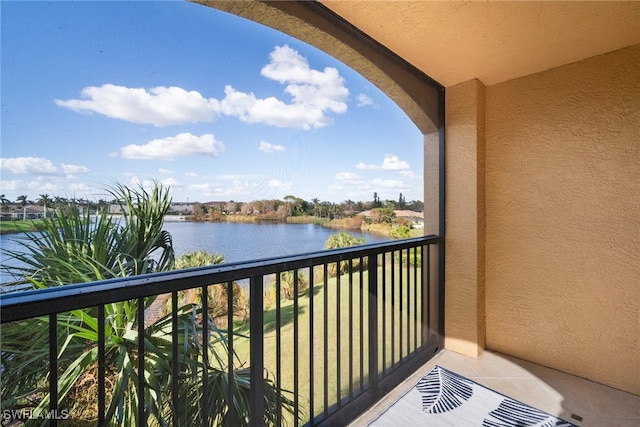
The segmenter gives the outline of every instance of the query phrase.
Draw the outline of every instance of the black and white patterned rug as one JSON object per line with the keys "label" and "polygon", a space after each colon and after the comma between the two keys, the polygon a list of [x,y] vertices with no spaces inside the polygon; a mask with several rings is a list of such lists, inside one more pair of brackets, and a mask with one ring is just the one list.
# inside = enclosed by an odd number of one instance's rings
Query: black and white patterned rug
{"label": "black and white patterned rug", "polygon": [[568,427],[577,427],[571,423],[503,395],[473,381],[441,367],[437,365],[411,389],[368,425],[373,427],[390,426],[471,426],[494,427],[551,427],[555,426]]}

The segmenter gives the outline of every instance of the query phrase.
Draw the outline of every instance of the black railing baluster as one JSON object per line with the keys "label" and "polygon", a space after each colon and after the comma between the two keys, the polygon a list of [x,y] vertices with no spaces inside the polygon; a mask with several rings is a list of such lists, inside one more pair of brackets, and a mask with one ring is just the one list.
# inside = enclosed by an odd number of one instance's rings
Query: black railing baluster
{"label": "black railing baluster", "polygon": [[146,426],[145,395],[145,374],[144,370],[145,360],[145,323],[145,314],[144,297],[139,297],[137,300],[137,329],[138,335],[137,339],[138,371],[138,387],[137,391],[138,407],[137,422],[139,426]]}
{"label": "black railing baluster", "polygon": [[386,376],[387,365],[386,362],[386,354],[387,338],[386,334],[387,330],[386,307],[387,303],[386,286],[387,281],[386,272],[386,253],[383,252],[381,255],[382,263],[382,304],[382,347],[382,377]]}
{"label": "black railing baluster", "polygon": [[315,387],[314,380],[314,306],[314,282],[313,274],[314,266],[311,267],[309,282],[309,341],[309,384],[310,388],[309,393],[309,407],[310,425],[315,425],[314,420],[315,419],[314,402]]}
{"label": "black railing baluster", "polygon": [[359,326],[359,338],[360,350],[359,354],[360,376],[360,391],[362,392],[364,389],[364,292],[365,294],[364,285],[364,260],[362,256],[359,259],[359,292],[359,315],[360,319]]}
{"label": "black railing baluster", "polygon": [[234,287],[232,281],[226,282],[227,288],[227,349],[228,347],[227,358],[228,392],[227,397],[228,415],[229,425],[233,426],[238,424],[238,416],[235,405],[233,404],[236,392],[235,387],[234,356],[234,332],[233,328],[234,324],[234,314],[233,297]]}
{"label": "black railing baluster", "polygon": [[294,342],[294,412],[294,425],[297,427],[299,423],[300,408],[299,407],[299,363],[296,362],[299,360],[299,312],[298,289],[298,283],[297,276],[295,273],[293,278],[294,286],[293,294],[294,302],[294,307],[293,318],[294,334],[293,338]]}
{"label": "black railing baluster", "polygon": [[395,252],[391,250],[390,254],[391,266],[391,311],[392,309],[391,318],[391,366],[393,367],[395,364],[395,362],[396,332],[395,334],[396,327],[395,323],[396,317],[396,292],[395,285],[396,281],[395,278],[396,274],[395,269]]}
{"label": "black railing baluster", "polygon": [[378,321],[377,298],[378,287],[377,274],[377,255],[368,255],[368,265],[368,327],[369,379],[370,389],[374,397],[378,398]]}
{"label": "black railing baluster", "polygon": [[444,242],[440,242],[438,246],[438,292],[437,296],[438,312],[436,313],[438,321],[438,341],[444,340],[444,265],[445,251]]}
{"label": "black railing baluster", "polygon": [[417,253],[417,249],[415,246],[413,249],[414,258],[413,265],[413,272],[414,296],[413,300],[414,304],[413,315],[414,315],[413,324],[414,337],[413,338],[413,350],[418,348],[418,292],[417,264],[418,262]]}
{"label": "black railing baluster", "polygon": [[349,399],[353,399],[353,362],[354,358],[353,343],[353,280],[353,260],[351,257],[349,260],[349,328]]}
{"label": "black railing baluster", "polygon": [[[329,292],[328,285],[328,265],[324,264],[324,278],[323,285],[324,289],[323,308],[323,319],[324,323],[323,334],[323,367],[324,365],[323,374],[324,378],[323,399],[323,411],[325,419],[328,415],[328,395],[329,373],[328,350],[328,296]],[[336,274],[340,275],[340,263],[338,260],[336,267],[337,269]]]}
{"label": "black railing baluster", "polygon": [[250,415],[251,425],[258,426],[263,424],[264,416],[264,350],[264,305],[263,276],[252,276],[250,279],[250,306],[252,310],[250,314],[250,400]]}
{"label": "black railing baluster", "polygon": [[341,396],[341,380],[340,382],[341,374],[341,321],[340,323],[341,315],[341,310],[340,289],[341,285],[340,280],[341,276],[340,271],[336,279],[336,359],[336,394],[337,392],[336,400],[338,407],[342,407]]}
{"label": "black railing baluster", "polygon": [[407,309],[406,313],[407,321],[407,357],[411,352],[411,261],[411,255],[410,248],[407,248]]}
{"label": "black railing baluster", "polygon": [[[111,420],[107,419],[109,374],[106,364],[108,331],[107,305],[121,301],[137,302],[136,322],[137,338],[137,390],[130,400],[137,401],[134,424],[145,425],[152,416],[148,398],[147,368],[145,326],[145,298],[171,293],[171,347],[170,354],[172,383],[169,391],[174,425],[180,425],[183,418],[180,384],[182,372],[180,342],[179,291],[202,288],[202,307],[197,318],[202,323],[198,343],[202,338],[202,352],[199,356],[198,375],[202,388],[199,417],[203,425],[209,425],[214,415],[209,404],[213,391],[208,379],[215,361],[209,352],[214,326],[208,313],[210,283],[221,283],[227,287],[227,362],[227,381],[226,398],[229,410],[225,424],[238,425],[240,418],[250,417],[252,424],[263,424],[266,405],[264,395],[265,355],[269,356],[269,366],[275,357],[275,388],[293,390],[293,424],[339,424],[371,403],[376,390],[388,390],[401,380],[399,373],[434,354],[441,345],[441,316],[443,309],[442,238],[417,238],[404,241],[325,251],[312,254],[214,266],[152,275],[3,295],[0,301],[1,323],[49,315],[50,410],[56,411],[59,397],[57,347],[62,336],[56,325],[58,313],[93,307],[97,312],[97,343],[98,401],[97,424],[106,426]],[[234,350],[234,281],[249,279],[250,283],[250,370],[249,414],[239,414],[233,402],[246,397],[238,394],[234,366],[238,366]],[[276,274],[275,349],[267,349],[264,339],[264,277]],[[280,272],[293,271],[293,331],[284,325],[283,286]],[[274,396],[275,407],[274,424],[281,425],[292,416],[282,413],[284,394]],[[314,297],[314,265],[325,270],[320,286],[324,286],[323,300]],[[309,268],[309,293],[299,294],[301,279],[300,270]],[[341,262],[349,263],[349,285],[339,272]],[[309,399],[302,395],[301,381],[309,381]],[[328,275],[329,264],[337,266],[336,281]],[[309,308],[308,333],[300,322]],[[290,366],[293,371],[293,386],[288,381]],[[292,355],[292,365],[283,365]],[[318,335],[318,328],[323,328],[323,336]],[[335,283],[335,294],[330,288]]]}
{"label": "black railing baluster", "polygon": [[[51,414],[57,412],[58,406],[58,347],[57,322],[57,314],[49,314],[49,395],[50,393],[49,409]],[[50,419],[50,426],[55,427],[57,424],[56,416]]]}
{"label": "black railing baluster", "polygon": [[423,276],[426,276],[426,283],[423,283],[423,326],[422,330],[423,336],[423,342],[430,343],[431,315],[431,245],[426,245],[426,260],[422,262],[426,264],[426,270],[424,267]]}
{"label": "black railing baluster", "polygon": [[208,301],[208,288],[206,285],[201,288],[201,298],[202,344],[202,363],[203,367],[202,374],[202,403],[201,407],[202,413],[202,426],[205,427],[209,425],[209,380],[208,382],[209,374],[209,361],[208,363],[210,337],[209,336],[209,324]]}
{"label": "black railing baluster", "polygon": [[179,402],[178,398],[179,392],[179,383],[180,367],[178,349],[179,340],[178,321],[178,291],[173,291],[171,295],[171,310],[172,332],[172,384],[171,382],[172,390],[173,422],[173,427],[178,427],[180,419],[182,415],[179,411]]}
{"label": "black railing baluster", "polygon": [[398,268],[399,274],[398,282],[399,290],[399,361],[402,361],[403,357],[404,357],[403,352],[404,348],[403,335],[404,294],[403,267],[402,258],[403,254],[403,250],[401,248],[399,251],[399,264]]}
{"label": "black railing baluster", "polygon": [[97,308],[98,325],[97,323],[98,332],[97,330],[98,342],[98,409],[98,426],[105,426],[105,370],[105,309],[104,305],[99,305]]}
{"label": "black railing baluster", "polygon": [[276,397],[276,426],[280,426],[282,423],[282,398],[281,394],[282,388],[282,366],[281,319],[281,276],[279,272],[276,275],[275,291],[276,307],[276,386],[278,393]]}

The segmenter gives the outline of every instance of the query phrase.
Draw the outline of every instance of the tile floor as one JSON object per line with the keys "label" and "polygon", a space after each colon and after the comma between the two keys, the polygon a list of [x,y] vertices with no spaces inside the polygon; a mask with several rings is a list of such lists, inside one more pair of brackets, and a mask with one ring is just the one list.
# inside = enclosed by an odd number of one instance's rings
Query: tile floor
{"label": "tile floor", "polygon": [[498,353],[486,351],[477,359],[470,358],[454,352],[443,350],[404,382],[350,424],[354,427],[366,425],[418,382],[420,378],[430,371],[436,364],[473,380],[503,394],[571,422],[580,427],[640,427],[640,396],[635,395],[509,356]]}

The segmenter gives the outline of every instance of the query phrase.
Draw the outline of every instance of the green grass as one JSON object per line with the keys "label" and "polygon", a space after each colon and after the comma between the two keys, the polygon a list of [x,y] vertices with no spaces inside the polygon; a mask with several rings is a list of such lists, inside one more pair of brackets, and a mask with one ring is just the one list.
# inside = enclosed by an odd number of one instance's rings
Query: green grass
{"label": "green grass", "polygon": [[[321,270],[314,274],[314,286],[298,296],[298,331],[297,338],[299,365],[297,394],[301,410],[305,413],[302,423],[308,421],[310,404],[313,398],[314,416],[321,414],[325,406],[325,375],[327,379],[326,402],[329,408],[338,402],[338,388],[342,399],[349,395],[349,379],[352,378],[352,391],[357,394],[362,384],[366,385],[369,376],[368,333],[368,275],[365,267],[364,273],[354,272],[352,280],[352,301],[349,297],[349,274],[344,274],[340,278],[332,277],[325,282]],[[420,289],[415,294],[413,272],[411,273],[409,291],[404,286],[402,299],[400,293],[400,268],[406,284],[407,266],[395,260],[395,315],[393,320],[394,340],[391,339],[392,320],[391,311],[391,277],[390,258],[388,255],[386,267],[387,284],[385,292],[386,318],[385,355],[384,366],[391,366],[392,347],[395,348],[394,361],[399,361],[400,331],[402,326],[402,356],[416,348],[414,327],[406,328],[414,319],[414,300],[421,297]],[[294,349],[296,336],[294,332],[294,301],[281,300],[281,349],[282,389],[294,391]],[[264,332],[264,349],[265,367],[275,378],[276,370],[276,307],[273,289],[265,291]],[[234,323],[234,348],[242,360],[249,361],[249,320]],[[383,342],[382,298],[378,298],[378,327],[379,341]],[[360,316],[360,295],[361,283],[365,291],[362,296],[362,316]],[[313,370],[314,395],[310,392],[311,375]],[[378,356],[380,371],[383,365],[381,349]],[[327,360],[325,365],[325,324],[327,335],[326,340]],[[382,278],[382,266],[378,265],[378,277]],[[382,283],[379,283],[378,296],[383,294]],[[421,271],[418,267],[417,276],[420,281]],[[310,315],[313,303],[313,323]],[[309,364],[313,350],[313,365]],[[313,344],[311,347],[311,332],[313,332]],[[341,363],[338,369],[338,354]],[[400,312],[400,302],[404,309]],[[360,326],[360,318],[365,319]],[[407,323],[407,311],[410,319]],[[350,320],[353,326],[350,332]]]}
{"label": "green grass", "polygon": [[19,220],[17,221],[0,221],[0,234],[11,234],[18,233],[26,231],[35,231],[35,224],[41,220]]}
{"label": "green grass", "polygon": [[329,220],[326,218],[322,218],[314,216],[308,215],[303,215],[301,216],[290,216],[286,218],[286,223],[309,224],[317,224],[321,225],[327,223]]}

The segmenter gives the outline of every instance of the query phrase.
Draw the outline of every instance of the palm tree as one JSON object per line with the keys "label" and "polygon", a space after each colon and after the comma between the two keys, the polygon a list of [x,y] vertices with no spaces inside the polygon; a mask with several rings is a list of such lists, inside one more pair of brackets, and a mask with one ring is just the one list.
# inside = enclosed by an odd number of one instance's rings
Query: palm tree
{"label": "palm tree", "polygon": [[23,220],[26,220],[26,206],[28,202],[27,197],[27,195],[20,195],[16,200],[17,203],[22,207],[23,211]]}
{"label": "palm tree", "polygon": [[[229,411],[226,390],[228,350],[225,335],[219,331],[206,310],[188,305],[180,307],[177,312],[181,348],[179,360],[172,359],[172,313],[144,325],[145,357],[144,375],[139,377],[136,367],[138,339],[137,315],[139,308],[137,299],[104,305],[106,393],[108,400],[105,414],[109,425],[125,426],[145,424],[158,425],[194,425],[204,405],[209,405],[210,423],[224,422]],[[114,222],[107,212],[100,213],[94,221],[88,210],[82,211],[76,206],[36,224],[36,231],[27,233],[17,242],[21,250],[1,250],[18,261],[18,267],[3,266],[3,270],[21,277],[14,283],[26,283],[36,289],[170,270],[175,266],[171,235],[162,229],[164,216],[170,205],[169,191],[157,183],[151,191],[117,185],[109,191],[124,209],[122,221]],[[0,387],[0,400],[4,409],[32,408],[37,413],[48,410],[50,398],[46,384],[48,380],[48,317],[42,317],[4,325],[0,331],[2,346],[0,361],[4,373]],[[98,320],[95,307],[70,312],[58,317],[58,342],[64,343],[58,354],[59,377],[58,408],[68,410],[73,417],[72,424],[83,425],[95,422],[97,387],[96,373],[98,364],[97,330]],[[247,424],[249,376],[248,368],[240,368],[234,374],[236,395],[233,403],[243,422]],[[269,378],[265,378],[265,424],[272,424],[276,416],[277,389]],[[146,382],[144,403],[147,415],[145,420],[139,420],[137,395],[141,377]],[[172,374],[175,363],[180,365],[178,407],[173,409]],[[208,403],[202,400],[202,376],[205,369],[209,374],[207,380],[211,391]],[[208,323],[211,340],[203,345],[201,338],[204,322]],[[291,411],[292,401],[281,395],[285,410]],[[156,297],[145,298],[145,310],[153,303]],[[204,367],[203,350],[209,353],[209,365]]]}
{"label": "palm tree", "polygon": [[0,206],[1,204],[0,211],[0,219],[2,215],[2,208],[4,208],[5,204],[11,203],[9,202],[11,201],[5,198],[5,194],[1,194],[0,197]]}
{"label": "palm tree", "polygon": [[50,201],[51,203],[51,197],[47,194],[41,194],[37,202],[38,203],[43,205],[44,218],[48,217],[47,216],[47,205]]}
{"label": "palm tree", "polygon": [[293,300],[295,284],[295,276],[297,276],[298,286],[298,293],[304,292],[309,286],[309,282],[306,277],[302,274],[300,270],[295,270],[295,275],[293,270],[289,270],[280,273],[282,294],[285,299],[289,300]]}
{"label": "palm tree", "polygon": [[[182,255],[176,260],[175,269],[182,269],[220,264],[225,262],[225,257],[221,254],[213,254],[203,250],[193,251]],[[209,314],[215,318],[228,314],[227,303],[228,288],[226,284],[213,284],[208,287]],[[245,308],[245,300],[243,291],[237,283],[232,282],[233,302],[233,307],[234,313],[244,312]],[[180,300],[183,304],[194,304],[200,300],[201,288],[178,293]]]}
{"label": "palm tree", "polygon": [[[355,246],[366,244],[366,239],[363,237],[357,237],[345,232],[331,234],[325,242],[324,249],[334,249]],[[347,272],[349,269],[349,261],[340,261],[338,269],[338,263],[333,263],[328,265],[328,273],[333,276]],[[359,257],[352,260],[351,264],[354,268],[360,265]],[[362,266],[367,266],[364,262]]]}

